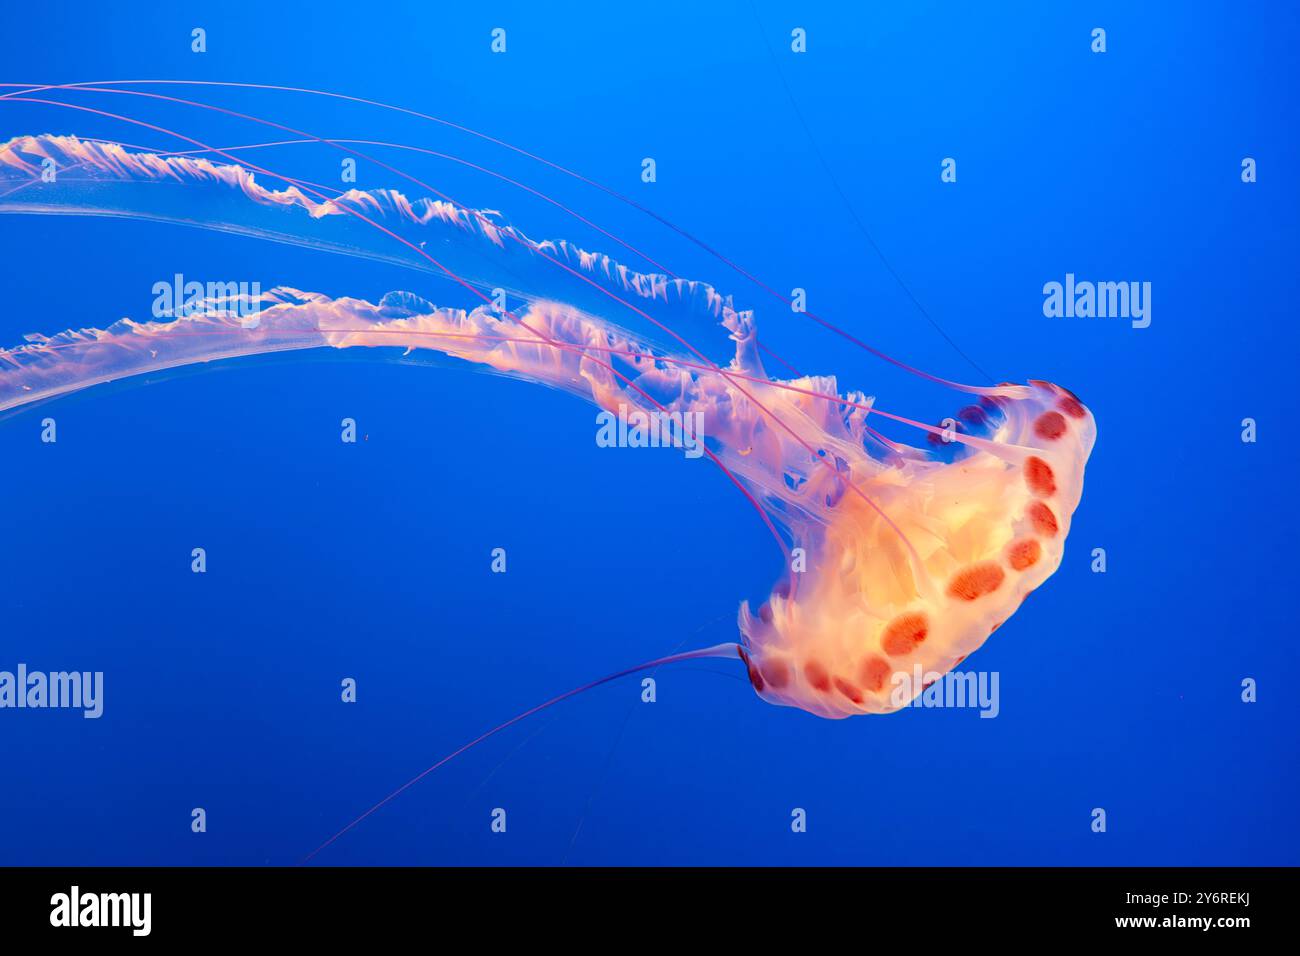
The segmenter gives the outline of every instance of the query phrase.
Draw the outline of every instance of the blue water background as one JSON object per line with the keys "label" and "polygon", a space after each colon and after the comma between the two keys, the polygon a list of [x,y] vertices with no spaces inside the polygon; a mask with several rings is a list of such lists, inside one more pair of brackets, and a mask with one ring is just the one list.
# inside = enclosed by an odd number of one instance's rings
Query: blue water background
{"label": "blue water background", "polygon": [[[963,381],[1049,379],[1075,390],[1095,412],[1100,434],[1061,569],[968,664],[1001,674],[1001,715],[922,709],[834,722],[759,702],[730,661],[661,670],[656,704],[642,704],[634,678],[603,687],[511,729],[403,794],[318,857],[327,864],[1294,864],[1300,861],[1297,786],[1296,467],[1297,13],[1281,4],[1171,4],[651,4],[583,12],[529,4],[25,5],[6,12],[4,80],[52,83],[139,77],[236,80],[321,88],[408,106],[480,129],[607,183],[704,239],[779,290],[807,288],[811,309],[911,363]],[[290,864],[395,786],[493,724],[560,691],[642,659],[734,638],[737,603],[765,597],[781,559],[750,507],[716,468],[672,454],[596,448],[591,411],[572,397],[472,371],[335,358],[258,359],[95,390],[0,421],[0,668],[104,670],[105,715],[0,710],[0,863]],[[3,339],[147,315],[153,283],[177,273],[368,297],[407,287],[447,305],[473,304],[452,285],[391,267],[153,222],[2,216]],[[937,421],[959,400],[894,371],[779,305],[692,244],[610,197],[463,133],[380,110],[293,94],[189,87],[169,90],[323,135],[415,143],[485,164],[552,194],[684,275],[708,280],[757,309],[764,340],[804,371],[833,372],[889,409]],[[554,209],[473,171],[422,155],[376,152],[461,200],[501,211],[532,233],[617,251]],[[1153,283],[1152,326],[1042,316],[1042,285],[1065,276]],[[218,146],[287,137],[228,117],[120,96],[64,93],[63,99],[146,119]],[[184,149],[161,133],[55,107],[0,103],[0,136],[56,131]],[[294,175],[337,182],[339,153],[295,145],[258,152],[259,161]],[[419,191],[362,161],[358,185]],[[341,418],[354,417],[365,440],[340,443]],[[509,573],[489,574],[491,548],[508,549]],[[38,442],[43,416],[57,417],[57,445]],[[207,549],[209,572],[190,574],[191,548]],[[791,28],[808,30],[808,53],[789,52]],[[358,703],[339,702],[342,678],[358,680]],[[958,160],[958,183],[940,183],[942,158]],[[489,52],[492,28],[507,29],[507,54]],[[189,51],[194,26],[207,29],[208,53]],[[1259,182],[1240,182],[1245,156],[1258,160]],[[1244,417],[1258,420],[1258,443],[1239,440]],[[1092,28],[1107,29],[1107,53],[1090,52]],[[190,832],[193,807],[207,809],[208,832]],[[1258,680],[1258,703],[1240,701],[1242,679]],[[658,182],[640,182],[642,158],[657,160]],[[1091,549],[1106,549],[1107,573],[1090,572]],[[791,832],[792,809],[807,810],[807,833]],[[488,826],[495,807],[508,811],[505,835]]]}

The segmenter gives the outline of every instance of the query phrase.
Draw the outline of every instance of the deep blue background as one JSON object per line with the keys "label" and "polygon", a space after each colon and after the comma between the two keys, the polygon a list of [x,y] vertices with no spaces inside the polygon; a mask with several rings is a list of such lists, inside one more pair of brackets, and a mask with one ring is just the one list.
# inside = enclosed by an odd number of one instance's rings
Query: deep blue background
{"label": "deep blue background", "polygon": [[[7,82],[51,82],[142,77],[242,80],[335,90],[418,108],[491,133],[606,182],[709,241],[779,289],[808,288],[811,308],[886,350],[953,379],[983,381],[905,295],[853,220],[855,213],[931,317],[996,381],[1047,378],[1075,390],[1095,411],[1100,433],[1062,568],[970,663],[1001,674],[1002,716],[935,710],[831,722],[759,702],[728,661],[662,670],[657,704],[641,705],[635,679],[607,686],[514,728],[410,790],[319,857],[329,863],[1297,864],[1296,420],[1296,12],[1227,3],[899,5],[894,10],[794,3],[667,4],[581,13],[527,5],[261,4],[24,6],[8,11],[0,51]],[[674,649],[734,639],[737,602],[766,594],[780,558],[752,511],[717,469],[673,455],[596,449],[590,410],[570,397],[462,370],[405,367],[372,360],[257,359],[138,387],[105,387],[0,421],[0,666],[106,671],[106,715],[0,711],[0,863],[291,863],[400,782],[495,722],[583,680]],[[158,224],[16,216],[0,219],[4,272],[0,340],[146,314],[152,283],[178,272],[374,298],[395,287],[466,305],[447,284],[397,269]],[[920,386],[756,293],[742,278],[633,209],[464,134],[377,110],[298,95],[191,88],[168,90],[325,134],[415,143],[480,161],[545,189],[673,267],[757,305],[764,338],[799,366],[880,395],[881,407],[935,420],[953,409],[952,395]],[[1041,286],[1065,275],[1153,282],[1153,325],[1043,318]],[[382,153],[466,202],[503,210],[532,233],[610,247],[502,184],[425,156]],[[282,138],[257,126],[118,96],[64,93],[65,100],[140,116],[219,146]],[[0,136],[61,131],[181,149],[159,133],[49,107],[0,102]],[[259,163],[325,181],[338,178],[338,154],[295,145],[257,152]],[[340,418],[354,416],[369,439],[349,447],[337,438]],[[402,185],[363,162],[359,186]],[[494,546],[509,548],[509,574],[487,572]],[[45,414],[59,420],[57,446],[37,441]],[[789,53],[791,27],[808,29],[809,53]],[[359,680],[359,703],[339,703],[341,678]],[[489,53],[489,30],[507,28],[508,54]],[[1258,159],[1259,183],[1240,183],[1241,157]],[[191,27],[207,28],[209,53],[190,53]],[[194,546],[208,549],[209,574],[189,573]],[[958,159],[959,183],[940,183],[939,161]],[[489,833],[489,812],[508,809],[508,834]],[[659,182],[639,182],[642,157],[657,158]],[[189,832],[194,806],[208,809],[209,833]],[[1259,703],[1239,701],[1242,678],[1259,680]],[[1089,572],[1092,547],[1108,550],[1108,573]],[[1094,26],[1108,29],[1108,53],[1089,52]],[[1259,420],[1257,445],[1238,438],[1245,416]],[[808,833],[790,832],[791,808],[808,810]],[[1108,833],[1090,832],[1091,808],[1108,810]]]}

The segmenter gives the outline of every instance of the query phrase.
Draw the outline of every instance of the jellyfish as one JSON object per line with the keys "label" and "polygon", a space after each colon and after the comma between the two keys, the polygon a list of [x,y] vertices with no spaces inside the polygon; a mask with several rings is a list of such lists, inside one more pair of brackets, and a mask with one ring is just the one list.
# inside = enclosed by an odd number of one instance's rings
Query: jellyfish
{"label": "jellyfish", "polygon": [[[881,406],[863,391],[843,388],[834,374],[774,374],[766,367],[756,314],[706,282],[637,270],[611,256],[563,241],[534,239],[495,212],[469,208],[447,198],[412,198],[395,188],[334,193],[231,157],[179,156],[71,136],[20,136],[0,145],[0,213],[131,217],[187,225],[397,264],[434,277],[462,299],[468,290],[480,304],[437,303],[422,289],[392,291],[374,301],[282,286],[264,291],[196,288],[155,318],[27,335],[27,342],[0,351],[0,414],[102,383],[213,360],[295,350],[354,349],[409,361],[433,354],[571,393],[603,413],[698,421],[703,452],[734,481],[786,554],[785,570],[763,602],[739,601],[736,640],[647,662],[563,694],[498,725],[468,747],[543,707],[643,667],[702,656],[738,658],[759,698],[831,719],[899,711],[923,691],[911,674],[944,675],[978,650],[1059,567],[1097,429],[1092,413],[1071,391],[1040,379],[985,387],[944,382],[964,395],[948,427],[926,424]],[[876,426],[885,421],[908,426],[924,436],[913,446],[886,437]],[[44,160],[77,174],[41,182]]]}

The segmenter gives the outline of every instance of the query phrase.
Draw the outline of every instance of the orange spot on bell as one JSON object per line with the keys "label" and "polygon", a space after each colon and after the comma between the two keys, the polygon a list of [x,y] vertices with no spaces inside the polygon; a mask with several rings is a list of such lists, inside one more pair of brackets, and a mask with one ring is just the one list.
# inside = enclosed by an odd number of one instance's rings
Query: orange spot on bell
{"label": "orange spot on bell", "polygon": [[1055,440],[1060,438],[1065,432],[1067,428],[1066,420],[1060,412],[1054,411],[1047,411],[1038,417],[1034,425],[1034,433],[1040,438],[1047,440]]}
{"label": "orange spot on bell", "polygon": [[884,689],[886,682],[893,670],[892,666],[883,658],[876,656],[870,656],[862,662],[860,679],[862,684],[869,692],[878,693]]}
{"label": "orange spot on bell", "polygon": [[1027,538],[1012,543],[1008,550],[1008,563],[1016,570],[1024,570],[1033,565],[1039,560],[1042,551],[1041,546],[1037,540],[1032,538]]}
{"label": "orange spot on bell", "polygon": [[1056,490],[1054,474],[1051,468],[1045,460],[1036,456],[1029,456],[1024,462],[1024,473],[1026,484],[1033,493],[1041,497],[1048,497],[1054,494]]}
{"label": "orange spot on bell", "polygon": [[835,688],[842,694],[856,704],[862,704],[864,699],[859,689],[844,679],[838,677],[834,679]]}
{"label": "orange spot on bell", "polygon": [[1005,573],[1001,566],[994,562],[988,561],[968,566],[953,577],[949,584],[947,593],[952,597],[964,600],[971,601],[997,590],[1005,578]]}
{"label": "orange spot on bell", "polygon": [[891,656],[902,656],[909,653],[926,638],[928,631],[928,623],[926,617],[919,613],[906,613],[894,619],[885,629],[882,635],[882,649]]}
{"label": "orange spot on bell", "polygon": [[805,664],[804,673],[809,683],[814,689],[824,692],[830,691],[830,679],[826,670],[818,661],[810,660]]}
{"label": "orange spot on bell", "polygon": [[1068,395],[1061,398],[1058,403],[1058,407],[1067,414],[1075,418],[1084,418],[1087,414],[1086,409],[1081,402],[1072,396]]}
{"label": "orange spot on bell", "polygon": [[746,666],[749,679],[755,690],[760,693],[764,690],[764,683],[762,678],[752,661],[750,656],[744,647],[739,647],[738,652],[739,656]]}
{"label": "orange spot on bell", "polygon": [[1042,502],[1035,501],[1027,508],[1027,514],[1036,532],[1045,537],[1053,537],[1057,534],[1059,529],[1056,517],[1050,508]]}

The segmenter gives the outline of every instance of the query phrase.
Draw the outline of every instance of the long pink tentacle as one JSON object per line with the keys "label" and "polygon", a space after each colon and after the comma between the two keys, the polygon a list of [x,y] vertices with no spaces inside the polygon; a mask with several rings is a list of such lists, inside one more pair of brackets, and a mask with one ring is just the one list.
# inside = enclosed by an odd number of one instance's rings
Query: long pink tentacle
{"label": "long pink tentacle", "polygon": [[570,698],[623,677],[667,664],[705,658],[741,658],[741,647],[733,641],[705,648],[670,655],[625,668],[560,694],[528,709],[491,728],[445,756],[416,775],[369,808],[309,853],[300,861],[300,865],[308,862],[371,815],[430,774],[489,738],[523,720]]}

